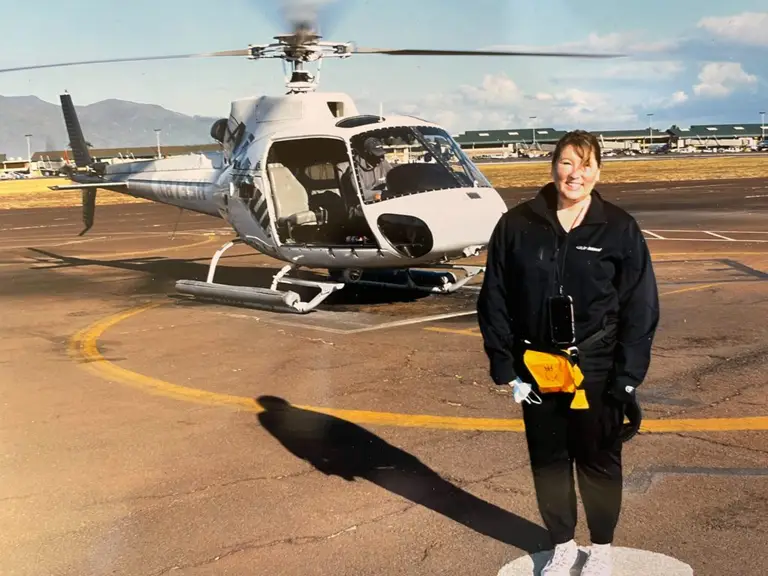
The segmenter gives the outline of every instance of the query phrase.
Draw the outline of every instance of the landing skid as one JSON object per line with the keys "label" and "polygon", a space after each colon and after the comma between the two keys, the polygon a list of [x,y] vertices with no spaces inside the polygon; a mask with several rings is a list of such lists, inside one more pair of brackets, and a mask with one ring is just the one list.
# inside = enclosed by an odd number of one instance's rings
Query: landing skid
{"label": "landing skid", "polygon": [[[211,261],[206,281],[202,282],[193,280],[178,280],[175,285],[178,292],[195,297],[199,300],[278,311],[286,311],[298,313],[306,313],[314,309],[333,292],[344,287],[344,283],[314,281],[287,277],[287,273],[297,268],[295,264],[287,264],[274,276],[270,288],[262,288],[222,284],[213,282],[216,268],[219,260],[224,252],[242,240],[238,238],[226,243],[216,252]],[[277,290],[277,286],[282,283],[319,289],[319,293],[306,303],[298,293],[290,290],[286,291]]]}
{"label": "landing skid", "polygon": [[[375,270],[357,271],[353,270],[331,271],[331,276],[339,281],[327,282],[288,277],[288,273],[300,267],[294,264],[287,264],[275,275],[269,288],[229,285],[214,282],[215,271],[223,252],[243,241],[238,238],[228,242],[218,249],[211,261],[206,281],[178,280],[175,285],[178,292],[205,301],[270,310],[306,313],[313,310],[334,292],[343,288],[348,284],[445,294],[455,292],[485,270],[485,267],[447,264],[430,266],[423,269]],[[290,290],[277,290],[280,283],[317,289],[318,293],[308,301],[303,301],[297,292]],[[465,276],[459,279],[453,270],[464,270]]]}

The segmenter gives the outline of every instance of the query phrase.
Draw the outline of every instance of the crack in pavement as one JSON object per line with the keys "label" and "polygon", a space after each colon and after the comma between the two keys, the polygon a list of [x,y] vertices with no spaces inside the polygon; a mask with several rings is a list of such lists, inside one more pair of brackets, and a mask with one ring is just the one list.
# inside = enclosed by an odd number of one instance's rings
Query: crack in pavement
{"label": "crack in pavement", "polygon": [[5,502],[17,500],[25,500],[33,498],[37,496],[45,495],[43,493],[33,493],[29,494],[12,496],[9,496],[0,498],[0,502]]}
{"label": "crack in pavement", "polygon": [[425,548],[421,557],[420,562],[423,563],[427,560],[429,556],[431,551],[437,547],[437,542],[430,542]]}
{"label": "crack in pavement", "polygon": [[[768,362],[768,348],[762,347],[761,348],[745,351],[736,355],[724,357],[716,354],[706,354],[708,358],[716,360],[708,365],[687,370],[671,378],[665,378],[652,382],[653,386],[649,392],[664,396],[664,392],[690,392],[694,393],[703,389],[702,382],[705,378],[715,376],[723,372],[729,372],[729,380],[733,380],[733,372],[759,366]],[[715,407],[740,395],[751,388],[762,385],[762,383],[753,383],[742,386],[733,391],[729,391],[720,398],[711,402],[689,401],[698,407],[693,407],[689,410],[683,409],[677,414],[689,414]],[[684,382],[692,384],[693,390],[681,390]]]}
{"label": "crack in pavement", "polygon": [[185,491],[177,491],[159,494],[142,495],[102,500],[85,505],[81,510],[86,510],[98,506],[117,504],[147,500],[161,500],[172,498],[186,497],[213,489],[218,488],[222,488],[244,483],[274,480],[279,480],[299,477],[311,474],[318,471],[313,467],[301,471],[288,474],[275,475],[269,476],[258,476],[242,478],[228,482],[211,484]]}
{"label": "crack in pavement", "polygon": [[[199,562],[182,565],[176,565],[153,572],[151,576],[162,576],[172,571],[201,567],[242,552],[267,548],[285,544],[292,545],[302,545],[322,542],[376,523],[405,514],[412,509],[423,505],[416,502],[409,502],[396,511],[385,513],[365,521],[360,522],[326,535],[296,536],[277,539],[264,542],[257,540],[239,543],[224,551]],[[462,482],[448,476],[442,476],[448,481],[463,490],[470,486],[483,483],[494,478],[521,468],[527,464],[521,464],[494,472],[480,479],[467,482]],[[432,544],[426,548],[421,562],[426,560],[430,552],[437,544]],[[313,472],[314,469],[306,472],[298,473],[290,476],[297,476]],[[229,483],[230,485],[246,479]],[[481,433],[473,433],[472,436],[476,436]]]}
{"label": "crack in pavement", "polygon": [[367,526],[395,516],[402,515],[419,504],[412,503],[401,509],[381,515],[364,522],[352,525],[327,535],[315,536],[299,536],[283,538],[260,543],[256,540],[241,543],[217,555],[198,562],[182,565],[176,565],[151,573],[151,576],[162,576],[172,571],[201,567],[242,552],[268,548],[284,544],[293,545],[302,545],[322,542],[356,530],[361,527]]}
{"label": "crack in pavement", "polygon": [[768,450],[763,450],[758,448],[748,447],[746,446],[719,441],[708,438],[682,433],[675,433],[674,435],[681,438],[692,439],[719,446],[729,448],[736,448],[760,454],[768,454]]}

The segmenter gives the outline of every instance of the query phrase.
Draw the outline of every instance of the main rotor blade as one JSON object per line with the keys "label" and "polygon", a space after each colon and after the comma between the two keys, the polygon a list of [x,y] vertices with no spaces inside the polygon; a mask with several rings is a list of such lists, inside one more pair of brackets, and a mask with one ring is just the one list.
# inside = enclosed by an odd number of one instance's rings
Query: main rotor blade
{"label": "main rotor blade", "polygon": [[53,68],[71,66],[108,63],[128,62],[132,62],[156,60],[214,57],[239,56],[247,56],[251,53],[249,49],[234,50],[206,53],[178,55],[152,56],[145,57],[125,58],[82,61],[50,64],[23,66],[19,67],[0,69],[0,73],[48,68]]}
{"label": "main rotor blade", "polygon": [[556,52],[518,50],[514,51],[494,50],[464,50],[398,49],[358,48],[354,48],[351,53],[364,54],[384,54],[388,55],[427,56],[435,55],[440,56],[524,56],[551,57],[586,58],[611,58],[624,57],[624,54],[600,53]]}

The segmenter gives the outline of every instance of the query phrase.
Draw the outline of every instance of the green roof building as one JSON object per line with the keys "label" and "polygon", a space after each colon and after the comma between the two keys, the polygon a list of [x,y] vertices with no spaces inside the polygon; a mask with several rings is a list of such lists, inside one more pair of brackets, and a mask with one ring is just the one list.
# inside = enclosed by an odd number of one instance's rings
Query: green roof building
{"label": "green roof building", "polygon": [[768,135],[768,127],[762,126],[758,123],[750,124],[726,124],[692,125],[686,129],[675,126],[671,127],[668,131],[677,144],[678,148],[690,147],[699,148],[737,147],[749,147],[754,146]]}
{"label": "green roof building", "polygon": [[547,144],[554,145],[566,132],[549,128],[515,128],[513,129],[468,131],[455,136],[455,140],[464,148],[487,148],[510,147],[518,149]]}

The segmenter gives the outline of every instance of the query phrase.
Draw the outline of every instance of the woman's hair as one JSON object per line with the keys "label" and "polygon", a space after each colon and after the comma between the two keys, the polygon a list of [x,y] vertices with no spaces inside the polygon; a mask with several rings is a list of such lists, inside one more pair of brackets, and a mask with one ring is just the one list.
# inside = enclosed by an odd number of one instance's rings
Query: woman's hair
{"label": "woman's hair", "polygon": [[567,133],[558,141],[552,156],[552,165],[554,166],[558,161],[563,150],[568,146],[573,146],[577,154],[584,160],[590,157],[591,152],[593,151],[599,168],[601,165],[601,148],[598,140],[592,133],[582,130],[575,130]]}

